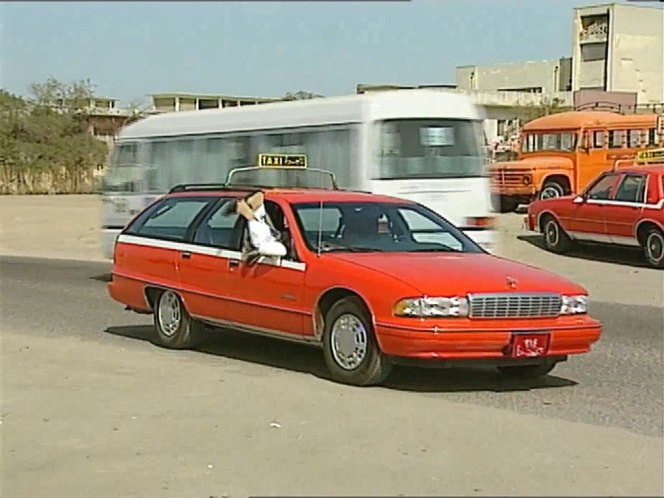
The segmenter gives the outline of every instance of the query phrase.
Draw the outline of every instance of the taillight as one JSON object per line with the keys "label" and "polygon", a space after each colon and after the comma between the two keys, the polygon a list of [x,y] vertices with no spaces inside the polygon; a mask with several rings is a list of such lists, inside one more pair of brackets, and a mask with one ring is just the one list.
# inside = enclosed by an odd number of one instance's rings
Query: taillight
{"label": "taillight", "polygon": [[467,217],[466,220],[466,225],[469,227],[486,228],[490,228],[494,227],[494,217]]}

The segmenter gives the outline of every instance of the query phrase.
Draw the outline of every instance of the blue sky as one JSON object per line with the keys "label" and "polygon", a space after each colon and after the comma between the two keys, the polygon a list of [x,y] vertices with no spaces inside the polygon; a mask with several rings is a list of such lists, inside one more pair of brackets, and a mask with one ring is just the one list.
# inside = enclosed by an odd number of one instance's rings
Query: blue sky
{"label": "blue sky", "polygon": [[2,30],[0,86],[13,93],[28,94],[28,84],[52,76],[62,81],[90,78],[96,85],[98,94],[126,100],[145,100],[150,93],[183,91],[256,96],[280,96],[289,91],[305,90],[329,96],[354,93],[356,83],[398,83],[403,84],[454,83],[454,68],[459,65],[556,58],[571,53],[572,7],[604,2],[571,0],[413,0],[409,2],[199,2],[103,2],[3,3],[0,7]]}

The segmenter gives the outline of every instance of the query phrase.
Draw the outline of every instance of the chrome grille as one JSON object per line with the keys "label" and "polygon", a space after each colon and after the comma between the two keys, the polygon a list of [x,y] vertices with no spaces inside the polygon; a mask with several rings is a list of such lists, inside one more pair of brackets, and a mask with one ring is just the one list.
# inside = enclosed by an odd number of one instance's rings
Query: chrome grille
{"label": "chrome grille", "polygon": [[554,317],[559,315],[561,308],[562,300],[560,295],[548,293],[497,293],[493,294],[475,294],[469,296],[469,317],[474,318],[521,318]]}

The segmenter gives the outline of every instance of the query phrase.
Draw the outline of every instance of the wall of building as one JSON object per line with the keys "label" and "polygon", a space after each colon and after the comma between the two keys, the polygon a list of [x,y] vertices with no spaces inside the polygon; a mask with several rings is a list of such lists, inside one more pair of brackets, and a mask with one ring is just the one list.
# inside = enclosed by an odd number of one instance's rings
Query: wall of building
{"label": "wall of building", "polygon": [[538,93],[551,94],[569,89],[567,82],[571,80],[570,62],[566,59],[503,63],[491,66],[461,66],[456,68],[456,82],[457,88],[470,91],[532,91]]}
{"label": "wall of building", "polygon": [[657,103],[664,102],[664,9],[657,9],[617,4],[613,6],[612,33],[609,48],[610,57],[609,62],[609,72],[610,90],[617,91],[636,91],[639,103]]}

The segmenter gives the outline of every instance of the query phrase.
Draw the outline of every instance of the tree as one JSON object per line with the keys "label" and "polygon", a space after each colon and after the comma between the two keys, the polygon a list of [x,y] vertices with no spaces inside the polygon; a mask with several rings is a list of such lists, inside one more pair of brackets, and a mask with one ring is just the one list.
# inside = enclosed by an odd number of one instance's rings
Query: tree
{"label": "tree", "polygon": [[91,83],[87,81],[75,82],[65,85],[50,77],[45,83],[30,85],[35,100],[30,102],[4,91],[0,91],[0,193],[72,193],[90,191],[93,170],[106,159],[107,146],[87,133],[85,115],[89,100],[93,96]]}

